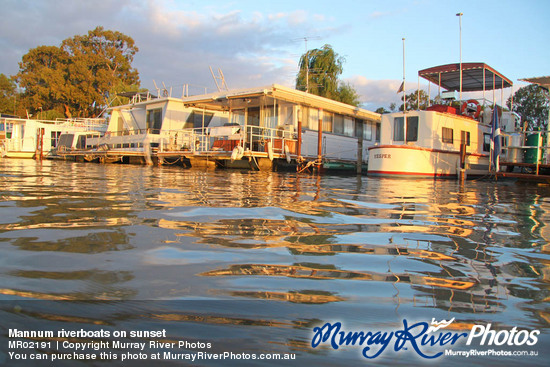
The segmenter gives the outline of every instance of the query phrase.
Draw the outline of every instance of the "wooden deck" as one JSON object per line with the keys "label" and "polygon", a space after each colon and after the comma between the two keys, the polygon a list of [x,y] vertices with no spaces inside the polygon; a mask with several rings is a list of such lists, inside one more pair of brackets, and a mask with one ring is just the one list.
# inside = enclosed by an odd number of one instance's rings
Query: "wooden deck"
{"label": "wooden deck", "polygon": [[510,178],[519,180],[523,181],[542,182],[550,183],[550,175],[546,174],[541,174],[541,171],[546,173],[550,171],[550,164],[538,164],[538,174],[537,171],[537,164],[533,163],[522,163],[504,162],[500,162],[500,167],[513,167],[511,168],[517,167],[522,169],[522,171],[527,170],[531,170],[531,173],[527,172],[511,172],[501,171],[496,174],[497,178]]}

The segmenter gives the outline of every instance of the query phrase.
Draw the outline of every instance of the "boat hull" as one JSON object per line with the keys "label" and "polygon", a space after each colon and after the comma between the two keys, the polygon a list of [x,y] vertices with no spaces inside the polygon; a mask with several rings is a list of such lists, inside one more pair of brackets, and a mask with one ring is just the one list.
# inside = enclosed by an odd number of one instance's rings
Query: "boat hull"
{"label": "boat hull", "polygon": [[[375,176],[425,177],[457,177],[460,169],[460,153],[455,151],[448,151],[402,145],[388,145],[369,148],[368,174]],[[481,176],[488,173],[489,163],[489,159],[487,155],[467,154],[466,157],[465,167],[467,175]]]}

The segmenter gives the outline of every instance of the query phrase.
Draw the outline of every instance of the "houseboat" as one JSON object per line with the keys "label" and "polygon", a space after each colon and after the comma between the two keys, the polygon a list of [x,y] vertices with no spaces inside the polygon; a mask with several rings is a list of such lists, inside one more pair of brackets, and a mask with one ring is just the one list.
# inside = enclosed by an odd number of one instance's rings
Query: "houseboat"
{"label": "houseboat", "polygon": [[43,158],[49,156],[56,147],[62,134],[84,132],[98,136],[104,133],[106,126],[105,119],[67,119],[51,121],[49,120],[43,120],[23,119],[11,117],[0,118],[0,131],[3,139],[0,142],[0,156],[10,158]]}
{"label": "houseboat", "polygon": [[[369,148],[369,159],[368,174],[379,176],[456,177],[461,173],[477,176],[489,174],[491,159],[492,122],[494,117],[493,108],[497,109],[499,126],[505,146],[508,140],[503,136],[516,130],[516,118],[514,114],[499,107],[493,102],[487,101],[487,91],[492,91],[494,101],[495,90],[512,87],[513,83],[507,78],[489,66],[483,63],[464,63],[439,66],[419,71],[419,76],[440,87],[440,103],[428,107],[424,110],[391,113],[382,115],[381,122],[380,144]],[[477,96],[466,100],[458,99],[459,92],[475,92]],[[441,87],[447,91],[441,93]]]}
{"label": "houseboat", "polygon": [[89,139],[86,145],[93,145],[93,149],[70,152],[71,157],[108,162],[179,164],[187,167],[236,168],[267,170],[291,167],[298,170],[362,168],[368,157],[368,147],[373,146],[379,138],[380,124],[380,114],[275,84],[270,86],[248,89],[221,91],[214,93],[178,98],[167,96],[140,99],[126,105],[111,108],[109,124],[106,135],[98,139]]}

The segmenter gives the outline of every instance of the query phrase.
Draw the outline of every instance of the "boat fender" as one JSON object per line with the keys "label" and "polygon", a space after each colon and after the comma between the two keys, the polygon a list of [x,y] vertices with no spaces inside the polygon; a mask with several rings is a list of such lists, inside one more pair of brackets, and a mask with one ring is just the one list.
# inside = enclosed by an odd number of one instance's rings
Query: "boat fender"
{"label": "boat fender", "polygon": [[476,109],[473,115],[473,118],[476,119],[478,118],[481,112],[481,106],[478,101],[474,99],[470,99],[463,103],[461,107],[461,114],[463,115],[467,114],[468,105],[473,105],[477,106],[475,107]]}
{"label": "boat fender", "polygon": [[267,145],[268,156],[271,161],[273,161],[274,156],[273,155],[273,150],[271,141],[269,141],[268,140]]}
{"label": "boat fender", "polygon": [[290,150],[287,144],[285,144],[284,147],[284,152],[286,157],[287,163],[290,163],[291,161],[291,157]]}
{"label": "boat fender", "polygon": [[238,146],[235,146],[232,152],[231,157],[231,162],[233,162],[237,159],[238,151]]}
{"label": "boat fender", "polygon": [[236,161],[234,160],[239,160],[243,157],[244,153],[244,151],[243,147],[239,145],[234,148],[231,155],[231,162]]}

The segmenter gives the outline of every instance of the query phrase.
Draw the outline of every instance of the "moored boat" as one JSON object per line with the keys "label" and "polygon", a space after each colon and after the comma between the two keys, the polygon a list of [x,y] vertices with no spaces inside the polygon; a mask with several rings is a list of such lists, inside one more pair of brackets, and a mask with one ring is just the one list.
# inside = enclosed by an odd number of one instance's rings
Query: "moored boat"
{"label": "moored boat", "polygon": [[368,148],[378,141],[380,115],[367,110],[275,84],[265,87],[220,91],[214,93],[174,98],[169,95],[158,97],[148,95],[143,99],[134,99],[130,104],[109,108],[110,118],[106,134],[100,138],[86,140],[86,146],[92,148],[60,153],[66,157],[81,160],[107,162],[180,164],[186,167],[239,168],[258,170],[285,169],[301,170],[360,169],[367,160]]}
{"label": "moored boat", "polygon": [[106,127],[105,119],[79,119],[45,120],[24,119],[8,117],[0,119],[0,130],[3,131],[3,139],[0,143],[0,156],[10,158],[43,158],[49,156],[57,146],[62,134],[66,133],[73,134],[81,132],[89,133],[94,132],[95,136],[103,133]]}
{"label": "moored boat", "polygon": [[[483,63],[462,63],[462,73],[460,73],[460,64],[443,65],[420,71],[418,75],[447,90],[440,94],[442,101],[423,110],[391,113],[382,115],[380,144],[369,148],[369,159],[368,174],[380,176],[435,177],[457,177],[461,172],[471,176],[487,175],[490,171],[493,133],[492,124],[496,108],[501,133],[512,132],[516,129],[515,115],[486,100],[486,91],[493,91],[493,102],[495,90],[510,87],[514,84],[507,78],[489,66]],[[458,91],[483,93],[480,99],[470,98],[466,100],[455,100]]]}

